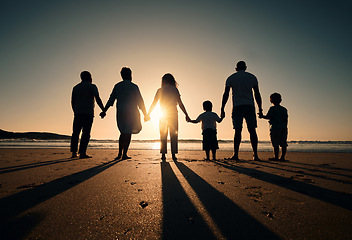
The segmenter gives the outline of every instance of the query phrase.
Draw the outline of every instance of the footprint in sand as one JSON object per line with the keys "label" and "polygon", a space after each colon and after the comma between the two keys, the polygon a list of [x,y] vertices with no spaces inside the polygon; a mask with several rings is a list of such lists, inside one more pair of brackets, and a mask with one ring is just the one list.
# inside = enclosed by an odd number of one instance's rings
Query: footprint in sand
{"label": "footprint in sand", "polygon": [[141,201],[139,204],[143,209],[148,206],[148,203],[144,201]]}
{"label": "footprint in sand", "polygon": [[292,180],[296,180],[301,181],[307,183],[314,183],[316,182],[312,179],[306,177],[306,175],[298,174],[296,175],[291,177]]}
{"label": "footprint in sand", "polygon": [[249,191],[250,192],[246,195],[250,198],[256,202],[258,201],[262,201],[263,192],[262,194],[261,186],[250,186],[245,188],[245,190]]}

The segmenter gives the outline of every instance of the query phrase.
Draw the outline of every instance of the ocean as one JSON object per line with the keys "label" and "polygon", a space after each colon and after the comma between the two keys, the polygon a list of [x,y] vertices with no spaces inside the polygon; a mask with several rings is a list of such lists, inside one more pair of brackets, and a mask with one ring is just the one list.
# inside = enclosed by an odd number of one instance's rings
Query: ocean
{"label": "ocean", "polygon": [[[310,152],[343,153],[352,153],[352,141],[288,141],[288,152]],[[16,139],[2,139],[0,142],[0,148],[69,148],[70,144],[70,140],[34,140],[24,139],[20,140]],[[130,149],[139,150],[156,150],[160,148],[160,144],[159,140],[132,140],[130,147]],[[89,148],[102,149],[118,149],[118,140],[91,140],[89,144]],[[179,140],[179,151],[196,150],[202,150],[202,140]],[[219,140],[219,151],[233,151],[233,140]],[[273,151],[270,141],[260,141],[258,145],[258,151],[269,152]],[[249,141],[242,141],[240,147],[240,151],[252,151],[251,146]]]}

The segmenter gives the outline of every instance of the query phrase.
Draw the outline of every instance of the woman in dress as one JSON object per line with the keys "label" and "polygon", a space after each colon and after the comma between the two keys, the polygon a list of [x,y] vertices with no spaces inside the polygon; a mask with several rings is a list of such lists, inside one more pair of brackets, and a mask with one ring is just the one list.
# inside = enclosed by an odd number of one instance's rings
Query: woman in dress
{"label": "woman in dress", "polygon": [[131,141],[131,134],[136,134],[140,132],[142,128],[139,110],[141,110],[145,117],[145,121],[149,121],[146,111],[143,99],[139,90],[138,86],[132,82],[132,73],[131,68],[123,67],[121,71],[121,76],[123,80],[115,85],[108,101],[102,113],[100,114],[102,118],[105,117],[106,113],[110,106],[112,106],[116,99],[116,115],[117,125],[120,132],[119,143],[119,150],[118,155],[115,160],[121,159],[123,160],[131,158],[127,154],[128,149]]}
{"label": "woman in dress", "polygon": [[177,160],[176,155],[178,152],[178,117],[177,104],[185,115],[187,120],[189,120],[189,117],[185,108],[181,100],[180,94],[177,87],[177,83],[174,78],[169,72],[162,77],[161,88],[158,89],[154,98],[154,100],[149,109],[148,115],[149,117],[159,100],[160,102],[160,106],[162,111],[162,115],[160,119],[159,125],[161,146],[160,152],[162,155],[161,159],[164,160],[166,159],[167,147],[167,138],[168,132],[170,133],[171,151],[173,160]]}

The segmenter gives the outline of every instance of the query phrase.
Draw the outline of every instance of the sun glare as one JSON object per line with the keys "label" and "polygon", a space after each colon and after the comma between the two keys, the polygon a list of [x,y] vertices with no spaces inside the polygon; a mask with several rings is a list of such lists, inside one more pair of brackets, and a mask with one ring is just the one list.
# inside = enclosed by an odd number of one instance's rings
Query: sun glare
{"label": "sun glare", "polygon": [[161,109],[159,104],[157,104],[154,109],[153,112],[152,111],[150,118],[151,116],[151,122],[153,122],[153,124],[157,126],[159,125],[159,121],[160,119],[163,115],[163,113]]}

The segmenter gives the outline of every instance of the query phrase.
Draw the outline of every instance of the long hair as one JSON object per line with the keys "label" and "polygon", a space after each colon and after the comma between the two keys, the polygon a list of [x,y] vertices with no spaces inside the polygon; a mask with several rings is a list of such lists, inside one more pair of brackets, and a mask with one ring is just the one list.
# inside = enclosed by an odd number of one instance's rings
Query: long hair
{"label": "long hair", "polygon": [[166,74],[162,77],[162,81],[161,86],[169,85],[177,87],[178,85],[178,84],[172,74],[168,73]]}

